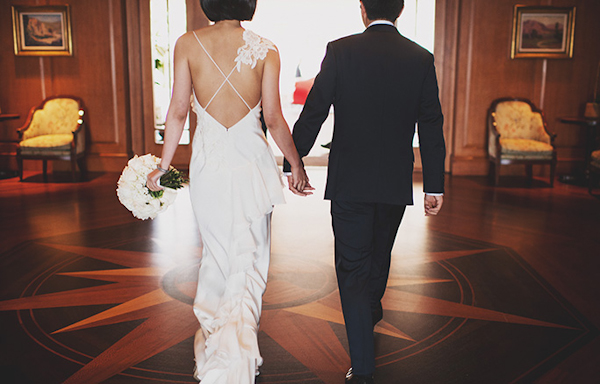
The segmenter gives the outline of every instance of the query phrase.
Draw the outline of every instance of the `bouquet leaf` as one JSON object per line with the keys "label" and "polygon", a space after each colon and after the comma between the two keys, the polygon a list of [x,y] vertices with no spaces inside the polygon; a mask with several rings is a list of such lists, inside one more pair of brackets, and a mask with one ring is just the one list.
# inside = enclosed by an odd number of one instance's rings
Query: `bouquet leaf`
{"label": "bouquet leaf", "polygon": [[[176,190],[182,188],[185,184],[189,182],[189,179],[185,173],[178,170],[173,167],[171,167],[167,173],[160,177],[160,185],[166,188],[170,188]],[[151,196],[158,198],[163,196],[164,190],[158,191],[149,191]]]}

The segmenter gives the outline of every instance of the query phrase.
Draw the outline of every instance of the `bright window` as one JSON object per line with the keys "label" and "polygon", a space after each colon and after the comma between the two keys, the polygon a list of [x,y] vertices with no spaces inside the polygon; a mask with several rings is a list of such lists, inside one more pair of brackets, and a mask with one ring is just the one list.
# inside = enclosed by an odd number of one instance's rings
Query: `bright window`
{"label": "bright window", "polygon": [[[178,38],[185,33],[187,28],[185,0],[151,0],[150,6],[151,16],[152,60],[153,93],[154,97],[154,140],[156,144],[163,144],[165,121],[172,93],[173,77],[173,49]],[[186,145],[190,143],[189,124],[189,118],[185,124],[184,131],[179,144]]]}
{"label": "bright window", "polygon": [[[278,47],[281,57],[281,88],[282,104],[286,120],[292,125],[298,117],[303,105],[292,103],[297,82],[314,78],[318,72],[328,42],[351,34],[360,33],[365,29],[360,16],[359,2],[348,0],[259,0],[253,21],[242,23],[245,27],[273,41]],[[172,91],[173,75],[172,61],[173,48],[178,37],[185,33],[187,29],[185,0],[151,0],[152,66],[154,98],[154,110],[155,142],[162,145],[165,120]],[[405,8],[397,23],[397,27],[404,36],[418,43],[428,50],[433,52],[434,36],[435,0],[405,0]],[[317,140],[319,144],[327,143],[331,138],[333,120],[330,116],[325,123]],[[187,120],[180,144],[190,144],[189,123]],[[322,155],[328,152],[316,144],[310,155]]]}
{"label": "bright window", "polygon": [[[342,0],[259,0],[254,18],[251,22],[243,22],[245,27],[273,41],[278,47],[281,58],[281,89],[282,105],[285,117],[290,126],[296,121],[303,106],[292,103],[296,83],[315,77],[319,70],[328,42],[344,36],[363,32],[365,28],[360,15],[359,1]],[[435,0],[405,0],[405,8],[397,23],[397,27],[402,34],[432,52],[434,43]],[[330,116],[323,125],[315,146],[309,155],[314,156],[325,155],[329,152],[320,146],[330,141],[333,128],[333,118]],[[275,154],[280,154],[275,146]],[[415,139],[415,146],[419,145]]]}

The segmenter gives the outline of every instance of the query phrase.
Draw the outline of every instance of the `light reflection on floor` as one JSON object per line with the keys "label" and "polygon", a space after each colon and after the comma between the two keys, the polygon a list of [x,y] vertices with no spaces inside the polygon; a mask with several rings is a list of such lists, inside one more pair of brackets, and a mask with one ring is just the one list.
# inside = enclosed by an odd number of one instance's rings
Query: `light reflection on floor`
{"label": "light reflection on floor", "polygon": [[[284,191],[286,204],[276,206],[273,211],[272,232],[272,252],[275,254],[284,252],[290,255],[295,254],[333,264],[333,246],[334,242],[331,224],[329,201],[323,199],[326,175],[326,167],[306,167],[312,185],[316,188],[312,196],[302,197],[294,195],[285,186]],[[181,189],[175,203],[165,212],[158,216],[152,223],[152,235],[155,251],[176,258],[178,263],[199,258],[201,242],[191,205],[189,195],[189,188]],[[415,184],[414,206],[408,207],[399,231],[393,251],[393,260],[402,258],[404,254],[416,255],[423,254],[427,247],[428,239],[427,222],[436,218],[423,216],[423,196],[421,192],[422,185],[418,180]]]}

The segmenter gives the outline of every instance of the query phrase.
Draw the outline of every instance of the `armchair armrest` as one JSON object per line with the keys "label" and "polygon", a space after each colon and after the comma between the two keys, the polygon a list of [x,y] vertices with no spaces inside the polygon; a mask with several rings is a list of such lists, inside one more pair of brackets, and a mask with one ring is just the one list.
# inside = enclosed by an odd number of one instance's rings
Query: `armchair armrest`
{"label": "armchair armrest", "polygon": [[536,124],[539,126],[539,137],[535,139],[551,145],[554,146],[554,140],[557,135],[549,131],[547,121],[542,110],[537,110],[533,111],[534,115],[538,120]]}
{"label": "armchair armrest", "polygon": [[17,128],[18,138],[19,136],[19,141],[23,140],[23,137],[24,133],[29,127],[32,121],[35,111],[41,107],[39,105],[31,108],[23,126],[19,128]]}

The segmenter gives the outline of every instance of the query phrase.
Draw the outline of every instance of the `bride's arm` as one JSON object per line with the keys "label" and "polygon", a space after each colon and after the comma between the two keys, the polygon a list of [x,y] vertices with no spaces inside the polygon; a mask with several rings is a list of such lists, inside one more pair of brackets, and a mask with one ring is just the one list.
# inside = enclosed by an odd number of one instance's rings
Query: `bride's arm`
{"label": "bride's arm", "polygon": [[[164,142],[162,151],[160,167],[164,170],[168,170],[172,161],[180,140],[189,109],[192,85],[191,75],[185,48],[184,49],[185,41],[182,41],[185,35],[177,41],[174,51],[174,78],[173,91],[166,119],[165,125]],[[157,169],[148,175],[147,181],[147,185],[150,190],[156,191],[162,189],[158,184],[159,179],[165,172],[159,169]]]}
{"label": "bride's arm", "polygon": [[264,119],[268,129],[275,142],[291,165],[292,176],[288,178],[290,191],[303,196],[313,194],[309,191],[314,189],[310,184],[302,163],[295,146],[288,126],[283,116],[280,103],[279,84],[280,63],[279,54],[275,51],[269,51],[265,60],[262,83],[262,103]]}

